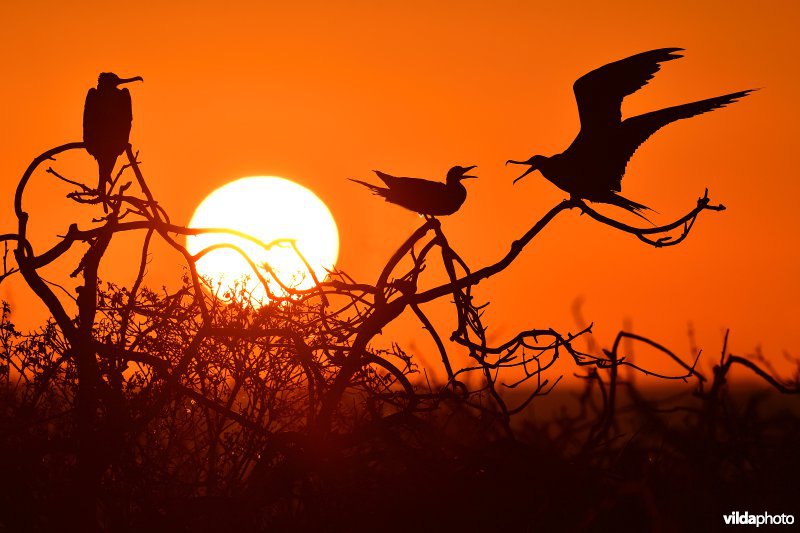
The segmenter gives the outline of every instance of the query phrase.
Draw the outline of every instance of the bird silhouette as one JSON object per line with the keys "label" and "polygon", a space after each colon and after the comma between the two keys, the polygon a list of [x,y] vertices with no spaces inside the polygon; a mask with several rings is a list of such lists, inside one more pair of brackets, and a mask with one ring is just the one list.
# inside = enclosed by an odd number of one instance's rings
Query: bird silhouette
{"label": "bird silhouette", "polygon": [[460,208],[466,198],[467,191],[461,180],[477,177],[465,174],[476,166],[467,167],[455,166],[448,171],[445,183],[431,181],[423,179],[406,177],[396,177],[374,169],[375,174],[383,181],[386,187],[379,187],[363,181],[350,179],[368,188],[375,194],[381,196],[387,201],[426,216],[444,216],[453,214]]}
{"label": "bird silhouette", "polygon": [[723,107],[749,94],[754,88],[655,111],[621,120],[621,107],[623,99],[643,87],[660,69],[661,63],[683,57],[677,53],[683,48],[662,48],[641,53],[607,64],[584,75],[574,83],[573,88],[578,107],[581,129],[571,145],[562,153],[550,157],[535,155],[524,161],[509,160],[505,162],[530,166],[514,183],[538,169],[546,179],[575,198],[612,204],[645,218],[639,212],[650,208],[619,195],[622,180],[628,161],[641,144],[662,127],[675,121],[688,118]]}
{"label": "bird silhouette", "polygon": [[119,89],[119,85],[135,81],[144,81],[140,76],[124,79],[113,73],[100,73],[97,86],[89,90],[86,96],[83,119],[83,138],[86,149],[97,161],[99,170],[98,193],[103,201],[106,196],[106,186],[111,183],[111,175],[117,159],[125,150],[128,144],[132,121],[132,107],[130,94],[127,88]]}

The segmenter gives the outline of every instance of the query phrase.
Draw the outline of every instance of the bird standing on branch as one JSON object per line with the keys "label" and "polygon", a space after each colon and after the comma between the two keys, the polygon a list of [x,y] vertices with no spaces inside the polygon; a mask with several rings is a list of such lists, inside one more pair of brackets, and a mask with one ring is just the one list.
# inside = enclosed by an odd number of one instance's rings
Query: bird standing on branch
{"label": "bird standing on branch", "polygon": [[98,78],[97,88],[90,88],[86,98],[83,119],[83,138],[86,149],[97,161],[99,169],[98,193],[105,206],[106,188],[111,182],[111,175],[117,159],[125,150],[128,145],[132,121],[132,107],[130,94],[127,88],[119,89],[119,85],[135,81],[144,81],[140,76],[125,79],[119,78],[115,73],[101,73]]}
{"label": "bird standing on branch", "polygon": [[360,180],[350,179],[368,188],[375,194],[381,196],[387,201],[426,216],[442,216],[454,214],[465,201],[467,192],[460,180],[478,177],[465,174],[476,166],[467,167],[455,166],[448,171],[445,183],[436,182],[417,178],[391,176],[375,169],[376,175],[385,183],[386,187],[379,187]]}
{"label": "bird standing on branch", "polygon": [[536,155],[524,161],[510,160],[506,162],[530,166],[514,183],[538,169],[546,179],[575,198],[615,205],[643,217],[639,212],[650,208],[620,196],[622,178],[629,160],[640,145],[659,129],[672,122],[691,117],[723,107],[749,94],[753,89],[741,91],[659,110],[621,120],[622,99],[642,88],[660,69],[661,63],[683,57],[677,53],[682,48],[664,48],[641,53],[603,66],[584,75],[575,82],[573,88],[578,107],[581,129],[571,145],[562,153],[550,157]]}

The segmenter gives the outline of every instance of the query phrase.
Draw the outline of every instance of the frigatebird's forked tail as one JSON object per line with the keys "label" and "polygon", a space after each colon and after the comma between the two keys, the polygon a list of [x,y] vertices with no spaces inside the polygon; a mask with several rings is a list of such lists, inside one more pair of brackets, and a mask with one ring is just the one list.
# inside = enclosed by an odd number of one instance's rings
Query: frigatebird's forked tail
{"label": "frigatebird's forked tail", "polygon": [[99,172],[98,183],[98,193],[105,209],[106,203],[107,186],[111,183],[111,176],[117,159],[125,150],[128,145],[132,122],[132,108],[130,92],[125,88],[120,89],[119,85],[135,81],[143,81],[143,77],[121,78],[114,73],[104,72],[99,75],[97,87],[89,90],[86,97],[83,120],[83,137],[86,150],[97,160]]}
{"label": "frigatebird's forked tail", "polygon": [[601,202],[617,206],[641,218],[651,224],[653,224],[652,221],[642,214],[643,211],[653,211],[652,209],[645,205],[633,201],[614,192],[608,193]]}

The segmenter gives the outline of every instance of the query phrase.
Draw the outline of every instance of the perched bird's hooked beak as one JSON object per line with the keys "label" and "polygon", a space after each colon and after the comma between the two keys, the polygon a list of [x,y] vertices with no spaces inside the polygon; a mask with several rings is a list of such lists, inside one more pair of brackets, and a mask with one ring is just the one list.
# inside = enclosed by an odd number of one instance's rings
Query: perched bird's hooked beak
{"label": "perched bird's hooked beak", "polygon": [[[465,174],[461,176],[461,179],[477,179],[478,177],[479,176],[467,175]],[[473,165],[468,167],[463,167],[463,172],[465,173],[477,167],[477,165]]]}
{"label": "perched bird's hooked beak", "polygon": [[142,77],[140,76],[135,76],[135,77],[120,79],[117,83],[117,85],[124,84],[136,81],[140,81],[142,82],[144,81]]}
{"label": "perched bird's hooked beak", "polygon": [[532,160],[523,161],[509,160],[504,164],[508,165],[509,163],[514,164],[527,165],[531,165],[522,175],[515,179],[512,183],[513,184],[522,179],[530,173],[538,169],[538,167],[532,163]]}

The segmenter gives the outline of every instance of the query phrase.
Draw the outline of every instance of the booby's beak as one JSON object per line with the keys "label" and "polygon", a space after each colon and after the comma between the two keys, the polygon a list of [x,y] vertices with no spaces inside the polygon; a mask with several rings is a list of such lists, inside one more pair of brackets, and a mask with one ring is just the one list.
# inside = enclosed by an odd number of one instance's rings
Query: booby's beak
{"label": "booby's beak", "polygon": [[530,161],[524,161],[508,160],[506,163],[507,166],[509,163],[514,164],[527,165],[531,165],[522,175],[515,179],[512,183],[513,184],[522,179],[537,168],[531,164]]}
{"label": "booby's beak", "polygon": [[132,82],[137,81],[144,81],[142,77],[140,76],[136,76],[136,77],[121,79],[119,80],[118,85]]}
{"label": "booby's beak", "polygon": [[[461,179],[476,179],[479,177],[465,174],[461,176]],[[477,167],[477,165],[473,165],[468,167],[463,167],[465,173]]]}

